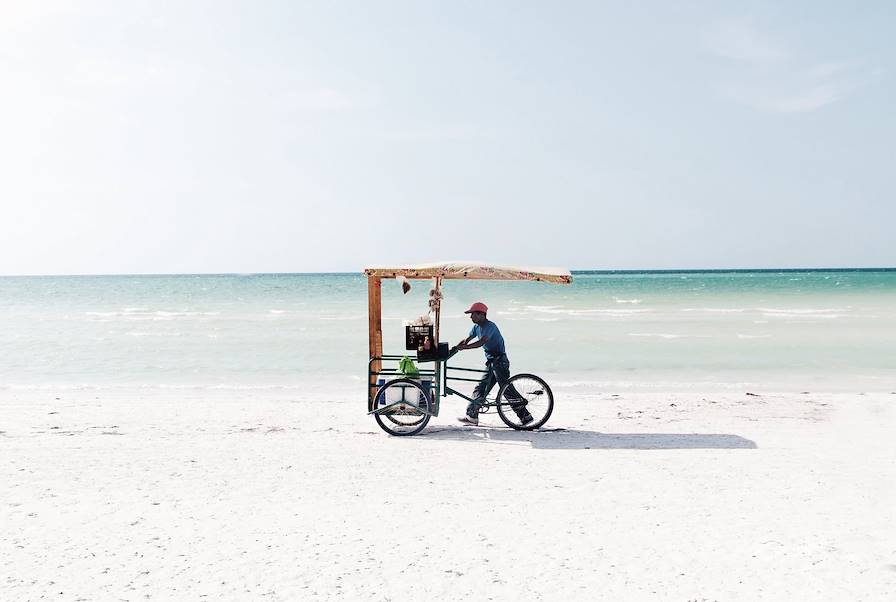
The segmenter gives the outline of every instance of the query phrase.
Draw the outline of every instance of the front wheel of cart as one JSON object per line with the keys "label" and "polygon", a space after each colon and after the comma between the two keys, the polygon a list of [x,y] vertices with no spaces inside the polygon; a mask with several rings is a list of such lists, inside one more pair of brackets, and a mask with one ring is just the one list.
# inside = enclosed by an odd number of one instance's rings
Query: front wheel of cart
{"label": "front wheel of cart", "polygon": [[517,430],[531,430],[539,428],[547,422],[553,410],[553,397],[551,389],[544,380],[534,374],[517,374],[508,379],[500,389],[498,393],[497,404],[498,413],[502,421],[508,426]]}
{"label": "front wheel of cart", "polygon": [[377,409],[384,408],[382,412],[374,414],[374,418],[380,427],[389,434],[397,436],[415,435],[424,429],[431,417],[432,405],[430,394],[425,391],[418,382],[405,378],[400,378],[388,382],[378,389],[375,399]]}

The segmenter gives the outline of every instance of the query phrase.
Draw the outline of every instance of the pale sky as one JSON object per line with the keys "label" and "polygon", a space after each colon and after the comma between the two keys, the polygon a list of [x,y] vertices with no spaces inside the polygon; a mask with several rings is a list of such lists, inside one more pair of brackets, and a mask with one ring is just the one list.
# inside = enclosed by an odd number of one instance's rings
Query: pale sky
{"label": "pale sky", "polygon": [[468,258],[497,263],[603,269],[896,266],[896,88],[894,84],[896,4],[889,2],[547,2],[358,2],[0,1],[0,274],[358,271],[368,265]]}

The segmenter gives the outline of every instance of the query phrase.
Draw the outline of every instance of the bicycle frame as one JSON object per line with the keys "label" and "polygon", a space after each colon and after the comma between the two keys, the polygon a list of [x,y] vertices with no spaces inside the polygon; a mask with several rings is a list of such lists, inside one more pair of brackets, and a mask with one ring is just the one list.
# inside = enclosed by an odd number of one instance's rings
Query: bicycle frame
{"label": "bicycle frame", "polygon": [[[423,378],[432,378],[432,386],[430,393],[432,404],[432,411],[427,412],[424,408],[420,408],[422,412],[435,416],[439,416],[440,398],[455,394],[469,402],[473,402],[477,400],[455,389],[449,385],[449,381],[458,381],[478,383],[482,380],[483,376],[476,378],[465,378],[461,376],[449,376],[449,371],[455,371],[482,375],[486,375],[493,371],[490,365],[486,370],[448,366],[447,360],[434,360],[432,369],[421,369],[419,375]],[[397,402],[380,407],[376,407],[376,393],[382,385],[396,378],[407,378],[396,368],[384,367],[374,370],[375,363],[382,366],[386,363],[398,362],[405,356],[399,355],[383,355],[371,358],[368,365],[368,414],[377,414],[389,412],[396,406],[404,402]],[[485,408],[493,407],[497,404],[484,400],[480,407]],[[431,363],[427,361],[420,364],[426,364]],[[378,377],[392,377],[382,379]]]}

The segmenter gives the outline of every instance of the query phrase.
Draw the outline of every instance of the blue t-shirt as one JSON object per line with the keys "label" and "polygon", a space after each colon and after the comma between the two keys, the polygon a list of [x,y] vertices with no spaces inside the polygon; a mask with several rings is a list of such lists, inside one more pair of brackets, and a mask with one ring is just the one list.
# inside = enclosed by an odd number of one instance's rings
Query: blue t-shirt
{"label": "blue t-shirt", "polygon": [[505,354],[505,345],[504,340],[496,324],[490,321],[486,320],[482,325],[474,324],[470,332],[470,336],[478,339],[487,338],[488,340],[483,347],[487,359],[492,359]]}

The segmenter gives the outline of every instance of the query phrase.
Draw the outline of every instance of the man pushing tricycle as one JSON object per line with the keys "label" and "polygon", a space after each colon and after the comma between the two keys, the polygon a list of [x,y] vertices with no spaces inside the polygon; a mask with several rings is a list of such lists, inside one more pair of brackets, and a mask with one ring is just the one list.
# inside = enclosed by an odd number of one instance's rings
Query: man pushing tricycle
{"label": "man pushing tricycle", "polygon": [[[506,352],[504,339],[497,325],[487,318],[488,307],[483,302],[475,302],[465,313],[470,315],[473,326],[468,336],[452,348],[452,353],[463,350],[482,347],[485,355],[487,371],[475,388],[472,400],[468,405],[464,416],[457,418],[462,423],[478,427],[478,413],[488,394],[495,385],[503,385],[510,377],[510,364]],[[533,417],[524,406],[513,408],[522,426],[532,423]],[[508,397],[521,398],[511,387],[507,392]]]}

